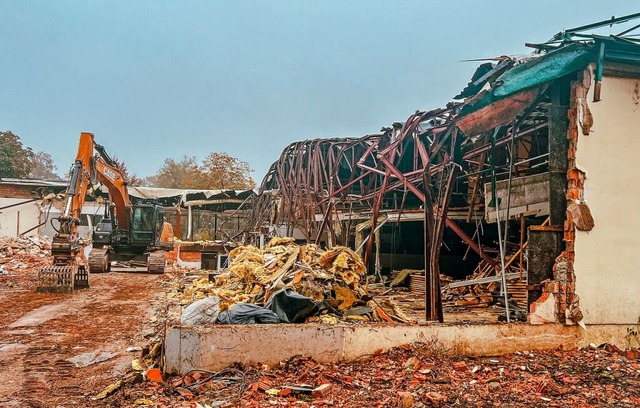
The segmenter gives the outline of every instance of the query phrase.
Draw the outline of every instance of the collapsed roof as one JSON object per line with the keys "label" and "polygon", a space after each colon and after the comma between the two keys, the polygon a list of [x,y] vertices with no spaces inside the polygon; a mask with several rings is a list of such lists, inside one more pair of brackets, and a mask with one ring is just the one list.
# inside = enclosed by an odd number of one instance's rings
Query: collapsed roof
{"label": "collapsed roof", "polygon": [[[260,194],[254,202],[253,224],[257,227],[268,225],[290,225],[302,231],[308,241],[320,241],[324,233],[333,242],[340,237],[334,226],[336,221],[352,217],[370,219],[372,235],[381,214],[391,212],[396,214],[433,206],[441,213],[434,214],[435,222],[455,229],[456,225],[447,215],[448,210],[464,211],[469,222],[476,212],[485,209],[482,183],[490,182],[494,185],[501,180],[549,172],[549,146],[548,134],[551,84],[591,64],[595,67],[595,98],[599,98],[599,89],[605,62],[610,66],[617,64],[637,67],[640,63],[640,42],[634,35],[640,26],[635,24],[640,13],[631,15],[562,31],[543,44],[526,44],[536,50],[531,55],[514,57],[504,56],[494,58],[480,66],[467,86],[445,107],[412,114],[404,123],[383,128],[380,133],[356,138],[307,140],[293,143],[284,149],[279,159],[271,166],[260,187]],[[635,25],[615,35],[603,36],[584,32],[629,22]],[[365,257],[369,256],[373,240],[368,240]],[[460,234],[465,242],[474,240]]]}

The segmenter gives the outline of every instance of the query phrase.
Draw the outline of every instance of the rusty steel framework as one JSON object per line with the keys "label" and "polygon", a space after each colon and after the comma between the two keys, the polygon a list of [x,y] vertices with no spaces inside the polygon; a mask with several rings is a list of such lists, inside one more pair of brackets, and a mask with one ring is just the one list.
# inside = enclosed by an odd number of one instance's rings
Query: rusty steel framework
{"label": "rusty steel framework", "polygon": [[[453,200],[457,209],[464,208],[468,222],[483,204],[481,184],[493,175],[499,179],[507,178],[511,163],[516,176],[547,171],[547,117],[548,99],[543,89],[537,88],[510,101],[503,109],[477,115],[460,116],[463,103],[451,103],[445,108],[413,113],[404,123],[381,129],[382,133],[359,138],[306,140],[289,145],[270,169],[261,186],[262,193],[254,201],[254,225],[285,225],[288,236],[297,228],[309,242],[324,240],[327,244],[346,243],[353,227],[350,220],[367,217],[370,221],[364,254],[365,264],[369,264],[372,254],[376,229],[381,215],[391,212],[399,216],[404,211],[424,209],[425,272],[427,279],[427,319],[442,320],[442,309],[439,305],[439,255],[445,227],[450,228],[466,244],[481,257],[482,266],[498,268],[496,260],[485,252],[477,240],[467,234],[447,215]],[[475,122],[486,124],[487,116],[495,115],[495,122],[507,124],[495,127],[480,126]]]}
{"label": "rusty steel framework", "polygon": [[[567,93],[566,79],[591,63],[595,65],[595,88],[594,100],[598,100],[604,60],[622,63],[640,63],[637,51],[640,42],[629,33],[639,28],[639,24],[610,37],[582,34],[586,30],[639,19],[639,13],[563,31],[544,44],[529,44],[537,52],[523,58],[500,57],[480,65],[465,89],[446,107],[412,114],[404,123],[396,123],[376,134],[359,138],[306,140],[289,145],[269,170],[261,185],[261,192],[253,201],[253,218],[250,223],[259,231],[291,235],[296,231],[309,242],[323,242],[329,246],[349,243],[354,232],[368,231],[368,237],[359,241],[366,265],[371,265],[378,230],[393,215],[399,223],[402,213],[423,214],[426,318],[442,321],[439,278],[439,258],[445,229],[450,229],[480,260],[477,270],[503,270],[515,260],[515,255],[505,265],[512,178],[549,172],[550,221],[555,229],[564,219],[564,190],[566,186],[566,115],[567,103],[560,94]],[[481,241],[477,230],[471,237],[459,223],[469,224],[493,206],[496,215],[499,251],[495,242]],[[496,197],[496,184],[508,180],[506,214],[503,230],[499,222],[504,207]],[[525,221],[520,212],[520,242],[519,249],[521,274]],[[491,188],[491,203],[485,196],[486,188]],[[500,252],[499,262],[490,254]],[[502,288],[507,302],[504,278]]]}

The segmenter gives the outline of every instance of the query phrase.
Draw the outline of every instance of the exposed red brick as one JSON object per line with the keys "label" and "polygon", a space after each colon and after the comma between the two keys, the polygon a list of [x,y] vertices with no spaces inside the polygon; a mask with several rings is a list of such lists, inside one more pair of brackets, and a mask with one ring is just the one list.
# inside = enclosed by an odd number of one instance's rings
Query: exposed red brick
{"label": "exposed red brick", "polygon": [[567,173],[567,177],[571,180],[578,180],[582,178],[582,172],[579,170],[575,168],[571,168],[573,169],[569,169]]}
{"label": "exposed red brick", "polygon": [[543,292],[550,293],[558,293],[560,289],[560,285],[559,282],[555,281],[548,280],[544,282],[543,281],[543,286],[542,288]]}
{"label": "exposed red brick", "polygon": [[[572,204],[576,200],[580,200],[584,197],[585,173],[578,169],[576,163],[577,146],[579,137],[577,119],[577,104],[580,99],[586,98],[591,81],[591,74],[586,70],[579,74],[577,80],[573,82],[571,86],[570,105],[567,111],[568,122],[567,137],[569,141],[567,152],[567,156],[569,160],[569,167],[567,173],[567,204]],[[554,267],[554,278],[558,280],[557,307],[557,314],[559,322],[565,322],[565,315],[575,293],[575,272],[573,268],[573,261],[575,257],[574,246],[576,235],[575,228],[570,214],[567,212],[567,218],[564,223],[564,233],[565,251],[557,258]],[[555,271],[562,265],[562,270]],[[546,290],[556,289],[555,286]]]}
{"label": "exposed red brick", "polygon": [[327,394],[331,389],[332,385],[331,383],[325,383],[315,388],[312,392],[312,396],[315,398],[320,398]]}
{"label": "exposed red brick", "polygon": [[[577,118],[577,109],[575,108],[572,108],[568,109],[568,122],[569,120],[568,127],[570,129],[576,129],[576,133],[575,134],[577,138],[577,122],[576,124]],[[573,136],[573,134],[568,134],[568,136]]]}
{"label": "exposed red brick", "polygon": [[573,201],[575,200],[579,200],[581,196],[581,192],[579,189],[575,188],[569,188],[567,192],[567,200]]}
{"label": "exposed red brick", "polygon": [[565,240],[565,247],[567,251],[573,252],[574,250],[574,240]]}

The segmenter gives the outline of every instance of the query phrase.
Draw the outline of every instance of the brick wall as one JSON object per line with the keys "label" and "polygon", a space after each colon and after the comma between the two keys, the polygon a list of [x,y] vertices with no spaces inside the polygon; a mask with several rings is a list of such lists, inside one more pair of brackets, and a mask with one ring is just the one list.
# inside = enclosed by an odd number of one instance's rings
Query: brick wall
{"label": "brick wall", "polygon": [[[554,278],[559,284],[557,311],[559,321],[567,323],[581,321],[583,317],[579,305],[579,298],[575,292],[575,271],[573,265],[575,258],[574,246],[576,234],[575,226],[570,212],[567,211],[567,217],[564,224],[564,240],[567,248],[556,260],[554,268]],[[592,79],[590,71],[585,70],[578,74],[578,79],[571,84],[570,105],[567,113],[569,121],[567,132],[567,138],[569,142],[568,151],[567,193],[566,198],[568,207],[576,201],[584,201],[584,186],[586,177],[585,173],[578,168],[576,162],[576,155],[579,135],[578,110],[581,103],[585,103]]]}
{"label": "brick wall", "polygon": [[33,186],[19,185],[12,184],[6,183],[0,183],[0,197],[11,198],[23,198],[28,199],[38,197],[31,192],[34,188]]}

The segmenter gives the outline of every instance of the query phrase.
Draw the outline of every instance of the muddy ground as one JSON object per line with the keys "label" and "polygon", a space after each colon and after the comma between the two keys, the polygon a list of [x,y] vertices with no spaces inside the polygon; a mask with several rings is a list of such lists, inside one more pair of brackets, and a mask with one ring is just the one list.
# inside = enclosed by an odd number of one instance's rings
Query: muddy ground
{"label": "muddy ground", "polygon": [[153,332],[148,323],[153,311],[152,303],[161,292],[161,284],[167,277],[159,275],[115,273],[91,275],[90,289],[76,291],[73,295],[38,294],[34,292],[37,276],[36,270],[24,270],[0,277],[0,363],[2,370],[0,385],[0,407],[42,407],[105,406],[104,402],[93,402],[89,398],[130,368],[134,354],[126,351],[128,347],[145,345]]}

